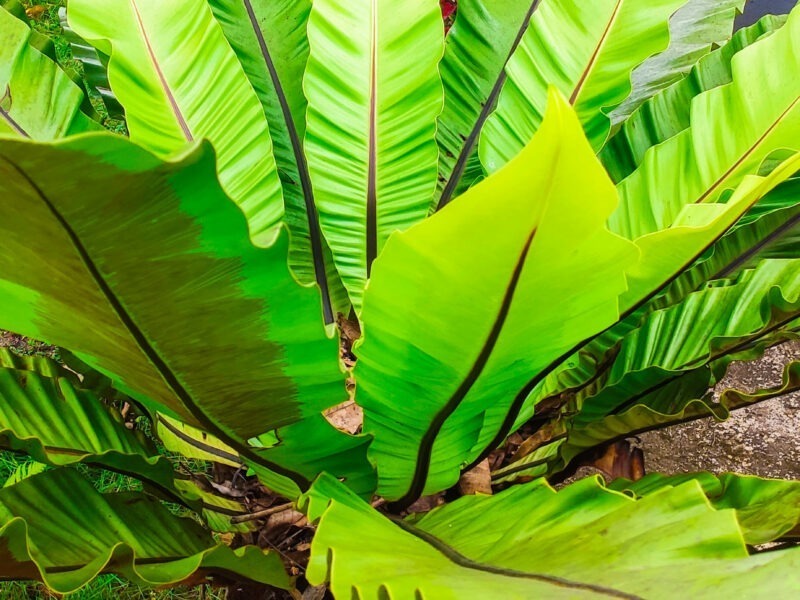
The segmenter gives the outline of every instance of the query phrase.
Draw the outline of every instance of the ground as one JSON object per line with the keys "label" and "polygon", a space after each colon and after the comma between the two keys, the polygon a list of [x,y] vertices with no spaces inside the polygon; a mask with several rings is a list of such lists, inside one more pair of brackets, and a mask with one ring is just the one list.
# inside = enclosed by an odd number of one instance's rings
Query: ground
{"label": "ground", "polygon": [[[734,412],[729,420],[719,423],[710,418],[640,435],[641,445],[645,453],[645,465],[648,472],[674,473],[707,470],[717,473],[731,471],[776,478],[800,479],[800,391]],[[800,341],[769,349],[762,360],[748,363],[734,363],[717,391],[733,386],[749,390],[775,385],[780,382],[783,366],[791,360],[800,360]]]}

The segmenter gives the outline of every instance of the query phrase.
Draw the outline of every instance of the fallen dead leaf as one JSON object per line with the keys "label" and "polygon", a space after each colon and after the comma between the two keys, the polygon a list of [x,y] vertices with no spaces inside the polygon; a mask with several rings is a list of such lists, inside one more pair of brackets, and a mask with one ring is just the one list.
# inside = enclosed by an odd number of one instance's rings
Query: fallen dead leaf
{"label": "fallen dead leaf", "polygon": [[462,474],[457,485],[462,495],[468,495],[483,494],[492,495],[490,464],[488,459],[484,459],[483,461],[470,470]]}
{"label": "fallen dead leaf", "polygon": [[350,434],[360,433],[363,422],[363,410],[352,400],[348,400],[325,411],[324,416],[333,426],[340,430]]}

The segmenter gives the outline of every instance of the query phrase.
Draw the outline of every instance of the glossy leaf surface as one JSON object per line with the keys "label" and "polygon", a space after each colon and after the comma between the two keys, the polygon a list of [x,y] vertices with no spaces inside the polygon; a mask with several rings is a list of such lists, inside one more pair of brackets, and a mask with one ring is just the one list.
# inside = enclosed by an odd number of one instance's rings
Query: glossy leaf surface
{"label": "glossy leaf surface", "polygon": [[85,98],[84,93],[56,63],[31,44],[31,36],[35,35],[26,23],[0,6],[0,135],[5,135],[45,141],[85,132],[102,130],[101,125],[82,112],[81,107]]}
{"label": "glossy leaf surface", "polygon": [[668,17],[682,4],[682,0],[661,0],[645,3],[629,0],[600,0],[588,3],[571,0],[542,0],[519,46],[506,67],[508,78],[501,93],[496,110],[487,123],[480,141],[480,159],[487,171],[494,172],[513,157],[524,147],[541,124],[547,98],[547,85],[554,85],[574,106],[593,148],[598,151],[608,135],[610,124],[607,112],[625,99],[630,91],[630,71],[647,57],[666,48],[669,40]]}
{"label": "glossy leaf surface", "polygon": [[[422,494],[444,489],[455,483],[461,464],[476,457],[473,447],[480,439],[484,446],[490,442],[530,378],[571,347],[617,320],[617,296],[625,290],[624,269],[637,259],[633,246],[607,231],[604,224],[615,203],[614,189],[587,143],[574,113],[557,91],[552,93],[549,119],[523,153],[500,172],[471,189],[464,197],[408,232],[394,236],[379,260],[366,297],[364,341],[357,351],[358,402],[365,409],[365,430],[376,437],[369,451],[378,468],[380,492],[391,499],[412,500]],[[574,294],[574,281],[580,281],[581,294]],[[473,275],[476,269],[484,275],[478,280]]]}
{"label": "glossy leaf surface", "polygon": [[[327,338],[320,320],[318,291],[299,286],[288,271],[285,235],[269,251],[252,246],[241,211],[226,197],[216,180],[212,153],[206,144],[177,163],[165,163],[123,139],[108,135],[82,138],[58,147],[7,141],[0,146],[0,198],[0,231],[5,241],[0,254],[0,297],[7,308],[2,315],[3,327],[71,349],[81,360],[111,377],[120,388],[157,410],[168,410],[246,453],[246,440],[271,429],[299,421],[341,401],[344,392],[337,360],[337,341]],[[104,169],[92,168],[102,156]],[[107,195],[110,186],[121,192]]]}
{"label": "glossy leaf surface", "polygon": [[[330,580],[335,595],[346,596],[357,588],[360,598],[439,599],[492,596],[501,589],[505,598],[672,598],[677,588],[694,598],[718,598],[720,593],[749,596],[769,589],[776,593],[799,586],[797,567],[800,555],[797,549],[748,557],[734,510],[712,509],[699,483],[693,480],[637,500],[604,488],[596,478],[587,478],[556,492],[541,480],[509,489],[495,496],[468,496],[436,509],[416,521],[393,522],[342,489],[333,479],[323,478],[313,488],[308,509],[311,518],[320,520],[307,575],[312,584]],[[355,529],[370,532],[368,536],[354,534]]]}
{"label": "glossy leaf surface", "polygon": [[444,33],[438,4],[425,0],[359,0],[355,1],[315,0],[308,23],[310,54],[303,84],[308,102],[305,148],[323,231],[353,305],[360,311],[364,286],[371,272],[371,265],[393,231],[407,228],[426,217],[435,191],[437,172],[436,118],[442,109],[443,93],[437,65],[442,55]]}
{"label": "glossy leaf surface", "polygon": [[251,546],[233,550],[214,541],[209,534],[191,519],[176,517],[157,501],[139,493],[100,494],[74,470],[57,469],[27,479],[0,492],[0,578],[35,579],[45,582],[50,589],[62,593],[75,591],[100,573],[115,572],[140,585],[150,586],[175,584],[192,577],[236,577],[289,589],[290,583],[278,555]]}
{"label": "glossy leaf surface", "polygon": [[156,0],[70,0],[68,15],[69,23],[78,34],[109,56],[108,77],[116,97],[124,107],[131,140],[164,158],[194,140],[208,139],[217,151],[219,177],[225,192],[245,211],[253,240],[259,245],[270,245],[277,233],[276,227],[283,215],[283,198],[267,122],[259,99],[207,4],[193,0],[177,0],[167,3]]}

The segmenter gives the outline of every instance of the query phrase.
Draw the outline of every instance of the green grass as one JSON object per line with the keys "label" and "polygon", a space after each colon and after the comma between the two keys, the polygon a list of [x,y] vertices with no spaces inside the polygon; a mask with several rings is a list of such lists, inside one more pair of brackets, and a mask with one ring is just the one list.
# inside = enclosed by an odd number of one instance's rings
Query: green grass
{"label": "green grass", "polygon": [[207,586],[203,589],[199,588],[178,588],[162,590],[149,590],[135,587],[114,575],[102,575],[80,591],[62,596],[54,595],[46,590],[42,585],[22,582],[8,582],[0,583],[0,599],[5,600],[50,600],[56,598],[63,598],[69,600],[197,600],[203,599],[210,600],[225,600],[225,591]]}

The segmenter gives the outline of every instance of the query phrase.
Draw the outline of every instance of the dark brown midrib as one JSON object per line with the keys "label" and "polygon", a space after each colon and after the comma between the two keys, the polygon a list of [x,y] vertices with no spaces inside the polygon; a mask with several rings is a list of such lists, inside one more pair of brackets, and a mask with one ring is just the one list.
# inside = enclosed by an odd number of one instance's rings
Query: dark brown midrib
{"label": "dark brown midrib", "polygon": [[293,152],[306,210],[312,256],[316,281],[322,296],[323,314],[326,325],[334,322],[334,317],[322,246],[322,235],[320,230],[319,217],[314,198],[313,190],[306,160],[286,96],[273,60],[250,0],[243,0],[244,5],[277,97]]}
{"label": "dark brown midrib", "polygon": [[0,109],[0,115],[8,122],[12,129],[13,129],[23,137],[30,139],[31,136],[13,119],[8,112],[1,108]]}
{"label": "dark brown midrib", "polygon": [[491,441],[475,460],[462,470],[462,472],[469,471],[486,458],[498,446],[503,442],[510,431],[529,394],[566,359],[588,343],[612,327],[611,326],[605,330],[581,341],[558,357],[545,368],[525,384],[517,394],[508,410],[499,430]]}
{"label": "dark brown midrib", "polygon": [[[667,423],[660,423],[646,426],[626,432],[602,442],[602,444],[609,445],[619,441],[640,435],[647,432],[662,429],[666,426],[673,426],[692,422],[712,416],[710,408],[708,412],[695,414],[671,420]],[[738,410],[752,406],[790,394],[800,390],[800,384],[795,386],[789,385],[785,387],[777,388],[758,396],[756,400],[738,406],[724,407],[728,411]],[[511,468],[499,475],[503,477],[524,471],[548,462],[548,458],[525,465],[521,465]],[[564,469],[584,455],[585,450],[571,459]],[[702,400],[695,399],[686,404],[694,402],[702,402]],[[592,451],[591,447],[586,450]]]}
{"label": "dark brown midrib", "polygon": [[482,128],[495,106],[498,97],[507,77],[505,67],[519,45],[541,0],[534,0],[520,25],[518,32],[494,85],[482,108],[472,129],[465,140],[452,171],[442,192],[436,208],[437,212],[450,202],[463,175]]}
{"label": "dark brown midrib", "polygon": [[[779,388],[758,397],[758,400],[740,406],[724,407],[728,410],[736,410],[747,407],[792,393],[800,389],[800,385]],[[525,464],[507,467],[492,476],[492,481],[531,469],[550,462],[549,457]],[[661,424],[650,425],[629,431],[602,442],[604,444],[612,444],[618,441],[639,435],[646,432],[663,428],[666,424]],[[668,422],[669,426],[687,423],[712,416],[710,412],[674,419]],[[548,444],[566,438],[568,434],[562,434],[551,439]],[[569,461],[572,465],[583,452]],[[692,400],[695,402],[700,400]]]}
{"label": "dark brown midrib", "polygon": [[408,490],[404,496],[392,504],[392,510],[403,510],[421,495],[428,476],[433,445],[446,420],[454,413],[482,373],[495,347],[508,315],[521,274],[537,231],[535,227],[526,239],[517,261],[491,329],[480,351],[469,372],[448,401],[434,417],[420,441],[414,474]]}
{"label": "dark brown midrib", "polygon": [[375,0],[371,4],[371,34],[370,38],[371,50],[370,58],[369,125],[368,154],[368,174],[366,208],[366,276],[370,277],[372,263],[377,256],[378,251],[377,244],[377,118],[377,16],[377,8]]}
{"label": "dark brown midrib", "polygon": [[128,313],[100,272],[77,234],[66,219],[38,186],[23,169],[7,156],[1,157],[26,181],[58,222],[69,238],[84,265],[95,283],[119,319],[138,346],[162,378],[168,387],[182,403],[192,416],[211,433],[235,449],[245,458],[291,480],[302,490],[307,490],[311,483],[303,476],[265,459],[256,452],[228,434],[213,422],[199,406],[148,340],[143,332]]}
{"label": "dark brown midrib", "polygon": [[[682,274],[701,256],[712,246],[718,242],[731,228],[728,228],[706,244],[671,276],[656,288],[622,314],[615,322],[599,332],[581,341],[554,360],[542,371],[533,377],[520,391],[515,397],[497,434],[476,459],[462,471],[469,470],[486,458],[494,448],[504,441],[511,429],[527,397],[536,387],[540,383],[566,360],[570,356],[581,349],[592,340],[614,328],[649,302],[676,280]],[[752,201],[751,206],[758,200]]]}
{"label": "dark brown midrib", "polygon": [[642,600],[639,596],[634,595],[612,588],[570,580],[561,577],[537,573],[526,572],[477,562],[465,556],[438,538],[425,531],[414,526],[399,518],[390,519],[400,528],[420,539],[444,555],[447,559],[461,567],[507,577],[533,580],[559,587],[594,592],[605,596],[630,600]]}
{"label": "dark brown midrib", "polygon": [[[773,243],[778,241],[784,235],[800,224],[800,212],[797,214],[774,230],[757,244],[750,248],[712,276],[712,279],[716,279],[726,277],[743,265],[749,260]],[[754,226],[761,219],[753,222]]]}

